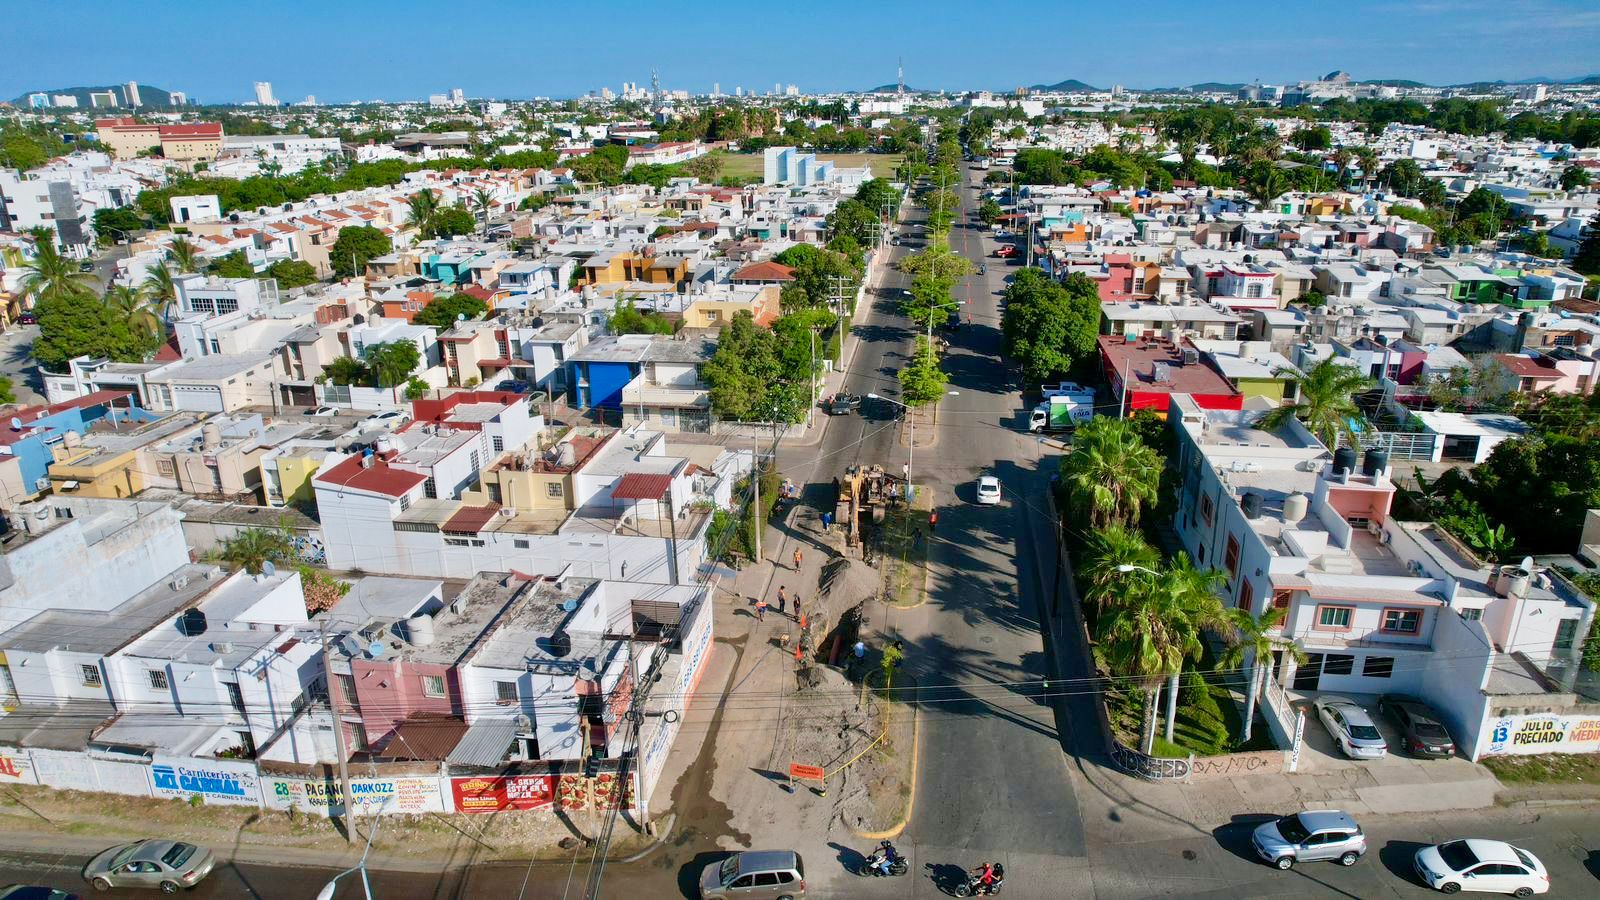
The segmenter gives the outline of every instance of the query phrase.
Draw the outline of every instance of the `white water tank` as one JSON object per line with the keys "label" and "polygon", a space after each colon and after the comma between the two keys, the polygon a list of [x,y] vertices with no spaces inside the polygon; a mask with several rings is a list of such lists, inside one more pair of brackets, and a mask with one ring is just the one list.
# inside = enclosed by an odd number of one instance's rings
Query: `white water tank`
{"label": "white water tank", "polygon": [[433,618],[424,614],[406,619],[406,629],[409,642],[413,645],[419,647],[425,647],[431,645],[435,638]]}
{"label": "white water tank", "polygon": [[1309,499],[1303,492],[1295,491],[1286,497],[1283,503],[1283,520],[1288,523],[1297,523],[1303,520],[1309,511]]}
{"label": "white water tank", "polygon": [[207,423],[202,428],[202,448],[206,450],[214,450],[220,447],[222,440],[222,433],[220,425],[213,423]]}

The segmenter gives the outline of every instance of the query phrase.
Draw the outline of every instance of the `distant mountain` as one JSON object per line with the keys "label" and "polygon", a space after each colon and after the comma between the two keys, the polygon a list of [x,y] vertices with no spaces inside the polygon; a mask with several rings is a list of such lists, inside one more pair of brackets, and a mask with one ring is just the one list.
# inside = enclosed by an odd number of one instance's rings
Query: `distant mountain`
{"label": "distant mountain", "polygon": [[[891,83],[867,89],[855,93],[895,93],[898,89],[898,84]],[[908,85],[905,90],[909,94],[927,92]]]}
{"label": "distant mountain", "polygon": [[1419,81],[1400,79],[1371,79],[1358,82],[1362,84],[1381,86],[1387,86],[1401,88],[1418,88],[1429,86]]}
{"label": "distant mountain", "polygon": [[1232,83],[1204,82],[1188,86],[1187,90],[1200,93],[1232,92],[1236,92],[1248,86],[1244,83]]}
{"label": "distant mountain", "polygon": [[1029,90],[1038,91],[1063,92],[1098,92],[1100,89],[1081,81],[1074,79],[1069,79],[1052,84],[1037,84],[1030,86]]}
{"label": "distant mountain", "polygon": [[[25,108],[28,104],[28,95],[36,93],[43,93],[53,98],[56,95],[71,95],[77,98],[78,109],[93,109],[90,99],[91,92],[100,93],[109,91],[113,93],[117,100],[117,106],[113,107],[100,106],[99,109],[129,109],[123,105],[125,99],[122,85],[108,85],[104,86],[85,86],[35,90],[27,91],[12,101],[14,105]],[[172,106],[170,92],[158,87],[140,83],[138,89],[141,108],[163,108]]]}

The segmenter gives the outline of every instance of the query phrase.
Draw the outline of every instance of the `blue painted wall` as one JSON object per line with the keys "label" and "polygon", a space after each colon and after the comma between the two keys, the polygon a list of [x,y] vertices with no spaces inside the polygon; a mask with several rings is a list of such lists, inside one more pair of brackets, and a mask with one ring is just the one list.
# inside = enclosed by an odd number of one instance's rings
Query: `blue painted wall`
{"label": "blue painted wall", "polygon": [[581,409],[593,406],[612,409],[620,409],[623,388],[639,373],[640,366],[636,363],[576,361],[568,364],[569,384],[573,391],[577,407]]}

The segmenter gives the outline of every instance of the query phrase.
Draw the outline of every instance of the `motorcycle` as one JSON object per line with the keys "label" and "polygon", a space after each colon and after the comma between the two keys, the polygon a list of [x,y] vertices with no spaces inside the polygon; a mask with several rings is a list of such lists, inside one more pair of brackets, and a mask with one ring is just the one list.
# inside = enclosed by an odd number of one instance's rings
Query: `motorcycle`
{"label": "motorcycle", "polygon": [[[866,875],[881,876],[885,874],[880,865],[886,851],[883,846],[867,856],[859,874]],[[907,873],[909,864],[903,855],[896,854],[894,858],[889,864],[886,874],[890,876],[901,876]]]}
{"label": "motorcycle", "polygon": [[994,881],[987,886],[981,883],[981,876],[977,873],[968,873],[966,880],[956,886],[955,893],[956,897],[969,897],[974,896],[997,895],[1001,892],[1004,878],[1002,866],[994,866]]}

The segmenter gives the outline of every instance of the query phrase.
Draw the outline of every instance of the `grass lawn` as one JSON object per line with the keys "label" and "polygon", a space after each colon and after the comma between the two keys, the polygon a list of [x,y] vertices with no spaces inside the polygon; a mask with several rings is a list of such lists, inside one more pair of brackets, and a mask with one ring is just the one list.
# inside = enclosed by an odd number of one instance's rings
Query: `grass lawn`
{"label": "grass lawn", "polygon": [[[1202,678],[1191,663],[1183,675],[1174,727],[1174,740],[1170,743],[1163,738],[1166,697],[1164,688],[1157,712],[1157,733],[1152,754],[1161,757],[1186,758],[1192,753],[1197,756],[1215,756],[1229,753],[1273,749],[1272,736],[1258,715],[1250,742],[1236,745],[1234,736],[1242,733],[1242,715],[1226,686],[1218,681]],[[1141,741],[1140,732],[1145,695],[1141,692],[1107,692],[1108,711],[1114,727],[1126,745],[1138,747]],[[1197,666],[1207,671],[1215,667],[1214,660],[1209,651]]]}
{"label": "grass lawn", "polygon": [[1509,784],[1576,783],[1600,784],[1600,754],[1551,754],[1530,756],[1492,756],[1480,760],[1501,782]]}

